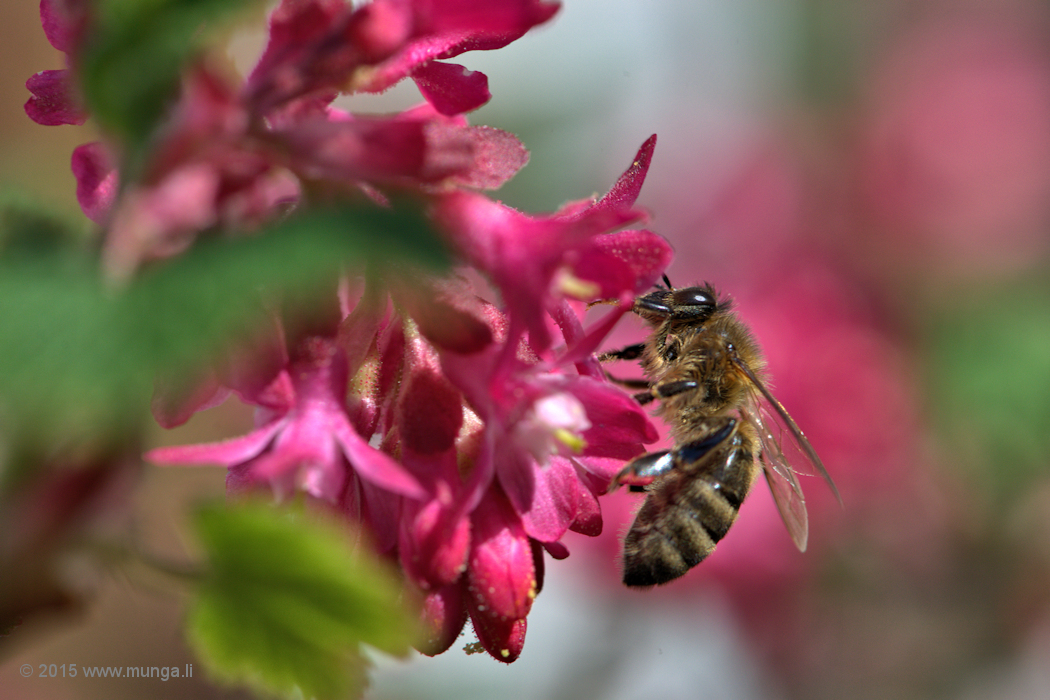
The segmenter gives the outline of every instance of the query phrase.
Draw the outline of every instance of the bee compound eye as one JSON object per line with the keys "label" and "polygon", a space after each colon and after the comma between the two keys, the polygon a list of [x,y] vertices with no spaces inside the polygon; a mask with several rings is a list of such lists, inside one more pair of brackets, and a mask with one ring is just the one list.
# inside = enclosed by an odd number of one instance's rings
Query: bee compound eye
{"label": "bee compound eye", "polygon": [[715,306],[715,299],[707,290],[700,288],[689,288],[680,290],[675,293],[675,302],[682,305],[697,306]]}
{"label": "bee compound eye", "polygon": [[673,304],[677,315],[690,318],[705,317],[715,309],[717,302],[711,291],[703,287],[691,287],[674,291]]}

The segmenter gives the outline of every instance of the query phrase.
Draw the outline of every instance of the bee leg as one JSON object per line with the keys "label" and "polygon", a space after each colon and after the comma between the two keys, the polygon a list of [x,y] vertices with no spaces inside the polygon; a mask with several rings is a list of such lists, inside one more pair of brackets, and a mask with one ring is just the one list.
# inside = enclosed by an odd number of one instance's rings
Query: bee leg
{"label": "bee leg", "polygon": [[645,391],[635,394],[633,398],[641,405],[645,405],[658,398],[663,399],[671,397],[686,392],[695,390],[699,388],[699,383],[692,380],[679,380],[659,383],[648,387],[648,391]]}
{"label": "bee leg", "polygon": [[[645,343],[638,343],[621,349],[600,354],[598,357],[599,362],[605,362],[619,360],[637,360],[643,354],[645,347]],[[606,372],[605,375],[611,382],[630,389],[647,389],[650,385],[649,380],[639,379],[622,379],[614,376]]]}
{"label": "bee leg", "polygon": [[618,350],[603,353],[598,356],[599,362],[604,362],[616,360],[636,360],[640,358],[645,348],[645,343],[640,343],[631,345]]}
{"label": "bee leg", "polygon": [[613,478],[612,487],[627,485],[633,490],[642,490],[658,478],[677,468],[685,468],[700,462],[713,450],[719,447],[734,434],[738,421],[728,415],[706,421],[707,434],[702,438],[678,445],[674,449],[648,453],[632,460]]}
{"label": "bee leg", "polygon": [[674,468],[674,458],[670,449],[647,454],[637,458],[628,463],[617,475],[613,480],[611,486],[613,490],[620,485],[628,485],[632,491],[642,489],[650,484],[658,477]]}
{"label": "bee leg", "polygon": [[605,373],[606,378],[613,383],[629,389],[648,389],[650,386],[650,381],[643,379],[625,379],[617,377],[608,373]]}
{"label": "bee leg", "polygon": [[732,416],[722,416],[706,420],[704,427],[708,430],[707,435],[700,439],[678,445],[673,451],[676,460],[684,466],[696,464],[708,456],[707,455],[727,441],[735,432],[738,421]]}

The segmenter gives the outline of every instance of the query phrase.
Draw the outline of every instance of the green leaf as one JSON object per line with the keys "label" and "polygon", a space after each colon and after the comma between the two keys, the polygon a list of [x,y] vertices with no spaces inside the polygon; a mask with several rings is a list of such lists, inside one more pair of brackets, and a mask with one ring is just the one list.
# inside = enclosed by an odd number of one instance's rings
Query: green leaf
{"label": "green leaf", "polygon": [[[131,164],[138,161],[138,152],[145,144],[177,92],[182,68],[200,49],[210,30],[223,26],[235,13],[260,4],[257,0],[101,0],[96,4],[94,22],[79,60],[80,76],[85,99],[91,113],[105,130],[125,143],[128,148],[126,155]],[[122,170],[126,177],[135,170],[126,165]]]}
{"label": "green leaf", "polygon": [[232,509],[217,505],[200,511],[195,526],[207,554],[208,568],[189,614],[188,633],[192,644],[210,672],[220,679],[285,697],[342,698],[363,686],[363,662],[358,645],[365,643],[392,654],[406,654],[414,637],[413,614],[404,607],[397,578],[377,561],[351,546],[346,523],[323,522],[258,504],[242,504]]}
{"label": "green leaf", "polygon": [[407,208],[396,212],[369,207],[315,209],[274,226],[263,235],[236,239],[216,239],[200,243],[188,254],[155,271],[142,276],[132,294],[125,296],[123,313],[139,336],[137,347],[148,358],[164,358],[164,368],[182,369],[225,347],[232,339],[245,337],[263,322],[260,298],[294,308],[294,313],[310,315],[311,309],[328,306],[321,300],[333,299],[339,275],[352,265],[360,269],[380,266],[419,265],[435,270],[446,264],[444,250],[421,215]]}
{"label": "green leaf", "polygon": [[[81,249],[23,243],[0,248],[0,414],[10,435],[48,445],[92,438],[97,433],[134,431],[146,415],[155,376],[174,377],[198,371],[234,343],[273,325],[262,304],[278,301],[293,319],[310,315],[312,309],[332,308],[338,276],[346,270],[384,269],[403,275],[397,266],[437,268],[444,262],[444,252],[422,216],[416,211],[343,206],[303,213],[252,236],[221,238],[215,234],[180,257],[155,266],[121,290],[108,289],[100,282],[96,256]],[[0,217],[10,230],[0,231],[0,241],[31,241],[37,217],[15,214]]]}

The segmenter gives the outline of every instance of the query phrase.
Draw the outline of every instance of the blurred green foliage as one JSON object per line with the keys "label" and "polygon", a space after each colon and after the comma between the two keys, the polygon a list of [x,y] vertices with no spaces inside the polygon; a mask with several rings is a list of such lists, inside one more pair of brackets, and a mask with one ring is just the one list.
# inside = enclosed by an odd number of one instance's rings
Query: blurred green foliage
{"label": "blurred green foliage", "polygon": [[306,519],[298,514],[267,505],[241,503],[235,507],[215,506],[200,511],[195,526],[210,563],[189,614],[188,636],[213,676],[285,697],[342,698],[362,687],[365,662],[359,653],[362,642],[394,655],[406,655],[416,632],[413,621],[399,597],[400,584],[392,573],[350,545],[346,524]]}
{"label": "blurred green foliage", "polygon": [[973,293],[964,302],[931,314],[926,361],[931,381],[931,401],[936,410],[932,415],[953,455],[981,485],[987,487],[997,499],[1012,499],[1023,494],[1037,478],[1045,478],[1050,462],[1050,287],[1045,279],[1000,285],[990,294]]}
{"label": "blurred green foliage", "polygon": [[291,217],[255,235],[240,238],[208,236],[178,258],[154,265],[122,288],[107,287],[100,278],[96,253],[82,244],[75,228],[44,212],[20,205],[0,212],[0,412],[7,434],[21,441],[52,445],[81,441],[96,443],[111,434],[134,434],[146,416],[155,377],[193,376],[231,345],[272,324],[269,314],[278,305],[310,318],[311,310],[331,308],[339,274],[400,263],[433,267],[444,265],[445,252],[420,213],[409,207],[383,211],[375,207],[335,206]]}
{"label": "blurred green foliage", "polygon": [[89,111],[103,129],[126,146],[122,171],[125,181],[132,181],[154,128],[177,94],[183,66],[200,51],[207,39],[241,13],[263,5],[257,0],[101,0],[95,4],[94,22],[79,61],[81,85]]}

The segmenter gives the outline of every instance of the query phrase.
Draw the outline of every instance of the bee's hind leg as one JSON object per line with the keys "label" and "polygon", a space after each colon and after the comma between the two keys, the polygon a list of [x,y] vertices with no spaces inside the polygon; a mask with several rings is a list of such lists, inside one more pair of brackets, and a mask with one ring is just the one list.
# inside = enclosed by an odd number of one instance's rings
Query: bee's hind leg
{"label": "bee's hind leg", "polygon": [[671,450],[663,450],[656,452],[645,454],[631,461],[616,475],[610,486],[610,491],[621,485],[628,485],[631,491],[642,491],[658,477],[668,472],[674,468],[674,457]]}
{"label": "bee's hind leg", "polygon": [[738,420],[730,416],[721,416],[705,420],[706,434],[701,438],[677,445],[672,449],[649,453],[636,458],[625,465],[612,481],[611,488],[615,488],[620,485],[628,485],[632,491],[643,490],[658,478],[677,468],[686,469],[700,462],[731,438],[737,427]]}

